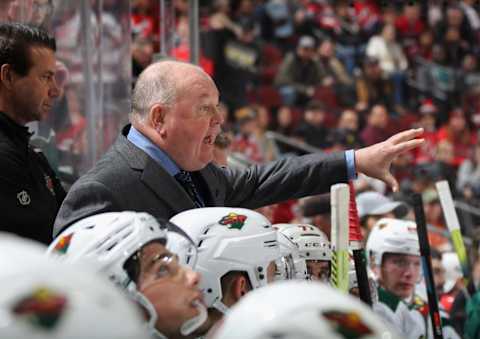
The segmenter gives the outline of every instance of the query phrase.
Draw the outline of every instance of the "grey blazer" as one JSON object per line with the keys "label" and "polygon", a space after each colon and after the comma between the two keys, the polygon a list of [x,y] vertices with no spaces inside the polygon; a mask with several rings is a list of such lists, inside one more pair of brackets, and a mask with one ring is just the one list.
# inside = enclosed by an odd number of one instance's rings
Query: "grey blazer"
{"label": "grey blazer", "polygon": [[[194,203],[176,180],[171,176],[156,162],[145,153],[126,139],[130,126],[127,125],[111,148],[88,173],[81,177],[70,189],[57,215],[53,231],[54,236],[73,223],[90,215],[106,212],[130,210],[147,212],[156,217],[167,219],[182,211],[195,208]],[[327,192],[332,184],[347,181],[347,171],[344,153],[334,153],[327,155],[315,154],[286,158],[264,165],[255,165],[243,170],[223,168],[210,164],[200,171],[193,173],[196,181],[203,186],[202,195],[206,206],[220,206],[241,207],[253,209],[291,199]]]}

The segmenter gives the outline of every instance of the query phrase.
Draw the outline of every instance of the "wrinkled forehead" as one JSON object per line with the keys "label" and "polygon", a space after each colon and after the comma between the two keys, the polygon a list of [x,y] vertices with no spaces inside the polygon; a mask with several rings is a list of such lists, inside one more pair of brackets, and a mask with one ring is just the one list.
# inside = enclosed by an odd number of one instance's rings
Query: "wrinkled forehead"
{"label": "wrinkled forehead", "polygon": [[33,45],[28,50],[28,55],[31,68],[36,68],[41,69],[46,71],[50,71],[54,72],[56,68],[56,61],[55,52],[51,49],[41,46],[37,46]]}
{"label": "wrinkled forehead", "polygon": [[198,99],[213,100],[218,103],[219,93],[218,89],[213,81],[208,75],[197,72],[193,73],[192,71],[186,78],[180,79],[179,86],[179,95],[182,96],[188,96],[186,97],[194,96]]}

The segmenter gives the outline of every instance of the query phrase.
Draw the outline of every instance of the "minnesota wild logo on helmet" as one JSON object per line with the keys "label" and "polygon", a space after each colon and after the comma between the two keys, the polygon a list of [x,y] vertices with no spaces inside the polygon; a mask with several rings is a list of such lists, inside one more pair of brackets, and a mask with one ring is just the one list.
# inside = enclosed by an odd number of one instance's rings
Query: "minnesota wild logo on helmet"
{"label": "minnesota wild logo on helmet", "polygon": [[47,288],[43,287],[39,287],[15,304],[12,311],[14,314],[23,318],[28,322],[36,327],[39,327],[48,330],[53,329],[58,323],[65,309],[67,302],[66,298],[62,295],[58,294]]}
{"label": "minnesota wild logo on helmet", "polygon": [[366,335],[372,334],[373,332],[362,320],[358,314],[354,312],[332,311],[323,312],[324,318],[330,323],[335,331],[347,339],[355,339],[364,337]]}
{"label": "minnesota wild logo on helmet", "polygon": [[73,232],[69,234],[65,235],[60,238],[54,248],[54,251],[61,254],[65,254],[67,251],[70,244],[70,242],[73,236]]}
{"label": "minnesota wild logo on helmet", "polygon": [[244,225],[245,222],[247,218],[247,216],[243,215],[239,215],[235,213],[232,212],[222,218],[219,222],[219,224],[223,225],[228,226],[229,229],[236,229],[240,230]]}

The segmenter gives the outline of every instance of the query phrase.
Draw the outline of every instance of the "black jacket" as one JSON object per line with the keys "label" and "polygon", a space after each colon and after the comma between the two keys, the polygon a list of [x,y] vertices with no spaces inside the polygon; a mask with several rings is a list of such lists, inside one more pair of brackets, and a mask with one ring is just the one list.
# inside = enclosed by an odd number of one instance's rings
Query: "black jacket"
{"label": "black jacket", "polygon": [[19,125],[0,111],[0,203],[2,214],[0,221],[0,231],[6,231],[47,244],[51,242],[53,225],[59,207],[65,196],[65,192],[55,174],[44,155],[29,145],[30,134],[27,127]]}

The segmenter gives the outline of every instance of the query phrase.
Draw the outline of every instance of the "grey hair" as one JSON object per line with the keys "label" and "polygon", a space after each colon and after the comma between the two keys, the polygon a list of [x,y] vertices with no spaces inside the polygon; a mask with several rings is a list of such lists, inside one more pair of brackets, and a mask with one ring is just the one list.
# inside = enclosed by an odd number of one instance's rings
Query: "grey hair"
{"label": "grey hair", "polygon": [[142,122],[148,114],[149,110],[153,105],[158,103],[167,106],[173,105],[177,95],[177,86],[174,75],[172,71],[172,67],[166,67],[168,62],[162,61],[151,65],[141,73],[134,88],[132,96],[132,105],[131,120],[134,119]]}

